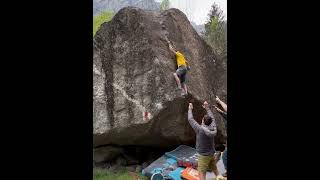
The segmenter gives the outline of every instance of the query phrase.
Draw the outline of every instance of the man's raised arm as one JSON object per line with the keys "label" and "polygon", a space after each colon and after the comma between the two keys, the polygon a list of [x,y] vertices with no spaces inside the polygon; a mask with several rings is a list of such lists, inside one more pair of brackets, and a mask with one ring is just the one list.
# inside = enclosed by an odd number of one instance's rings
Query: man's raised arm
{"label": "man's raised arm", "polygon": [[189,103],[188,117],[188,121],[191,126],[194,130],[196,132],[198,132],[200,130],[201,126],[194,120],[192,112],[193,107],[192,103]]}

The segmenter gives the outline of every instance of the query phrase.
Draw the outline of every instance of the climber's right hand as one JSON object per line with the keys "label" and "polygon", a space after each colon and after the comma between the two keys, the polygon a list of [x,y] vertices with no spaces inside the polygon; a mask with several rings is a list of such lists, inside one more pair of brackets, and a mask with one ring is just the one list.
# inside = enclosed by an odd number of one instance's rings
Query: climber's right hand
{"label": "climber's right hand", "polygon": [[192,110],[193,108],[193,104],[191,103],[189,103],[189,109]]}

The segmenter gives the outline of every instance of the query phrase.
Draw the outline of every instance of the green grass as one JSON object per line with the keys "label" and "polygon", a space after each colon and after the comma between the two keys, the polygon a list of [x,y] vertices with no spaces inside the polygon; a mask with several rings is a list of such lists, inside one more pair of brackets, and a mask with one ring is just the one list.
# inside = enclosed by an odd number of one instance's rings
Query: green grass
{"label": "green grass", "polygon": [[93,19],[93,37],[98,30],[102,23],[110,21],[114,15],[114,13],[109,11],[104,11],[98,15],[94,16]]}
{"label": "green grass", "polygon": [[[93,180],[135,180],[134,175],[129,173],[130,172],[124,169],[121,169],[114,173],[104,169],[100,169],[96,168],[93,171]],[[138,177],[139,175],[140,180],[147,180],[148,178],[144,176],[140,175],[137,174],[137,173],[133,173],[136,174]]]}

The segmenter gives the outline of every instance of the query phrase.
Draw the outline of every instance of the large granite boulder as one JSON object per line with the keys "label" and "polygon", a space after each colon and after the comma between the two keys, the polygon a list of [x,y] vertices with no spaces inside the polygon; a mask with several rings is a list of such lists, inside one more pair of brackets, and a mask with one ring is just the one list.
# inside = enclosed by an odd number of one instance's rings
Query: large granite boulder
{"label": "large granite boulder", "polygon": [[[196,137],[187,120],[188,103],[193,101],[195,118],[199,123],[205,112],[200,104],[205,100],[212,104],[216,95],[226,102],[226,86],[226,62],[219,61],[211,49],[193,28],[185,15],[179,9],[170,9],[162,12],[154,11],[148,11],[131,7],[121,9],[111,21],[103,24],[94,37],[93,78],[93,107],[94,147],[107,144],[128,145],[157,146],[161,147],[182,144],[193,144]],[[170,53],[166,39],[170,40],[178,50],[184,54],[192,67],[187,76],[187,82],[189,94],[186,98],[181,97],[181,93],[177,88],[173,75],[176,69],[176,63],[174,55]],[[218,133],[216,137],[216,145],[225,142],[225,128],[221,117],[212,107],[218,126]]]}

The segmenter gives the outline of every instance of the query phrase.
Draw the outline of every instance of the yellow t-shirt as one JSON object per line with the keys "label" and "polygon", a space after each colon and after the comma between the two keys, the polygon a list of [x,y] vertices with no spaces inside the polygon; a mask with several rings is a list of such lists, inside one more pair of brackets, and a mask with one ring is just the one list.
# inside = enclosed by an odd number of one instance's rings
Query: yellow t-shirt
{"label": "yellow t-shirt", "polygon": [[184,55],[178,51],[176,53],[176,58],[178,67],[183,66],[181,65],[187,66],[186,63],[186,61]]}

